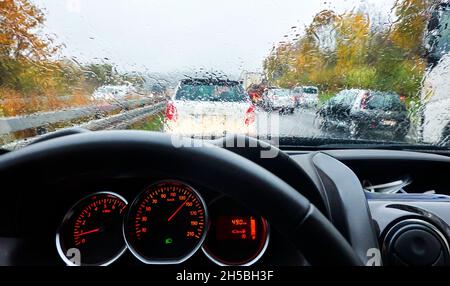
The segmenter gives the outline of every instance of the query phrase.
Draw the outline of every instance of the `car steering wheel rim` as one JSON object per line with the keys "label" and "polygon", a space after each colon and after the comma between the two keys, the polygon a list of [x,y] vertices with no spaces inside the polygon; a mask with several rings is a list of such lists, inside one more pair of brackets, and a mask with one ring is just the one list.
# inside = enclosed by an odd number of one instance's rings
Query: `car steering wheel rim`
{"label": "car steering wheel rim", "polygon": [[[301,194],[275,175],[253,162],[232,152],[205,142],[183,139],[191,146],[179,147],[169,134],[140,131],[98,131],[71,135],[34,144],[17,151],[0,156],[0,179],[5,186],[18,186],[17,175],[42,182],[58,180],[70,174],[115,172],[119,174],[128,173],[137,170],[144,172],[158,171],[180,179],[187,179],[227,195],[246,205],[256,211],[270,222],[271,226],[287,237],[293,243],[312,265],[363,265],[347,241],[325,216]],[[196,147],[200,143],[202,147]],[[245,185],[245,191],[241,190]]]}

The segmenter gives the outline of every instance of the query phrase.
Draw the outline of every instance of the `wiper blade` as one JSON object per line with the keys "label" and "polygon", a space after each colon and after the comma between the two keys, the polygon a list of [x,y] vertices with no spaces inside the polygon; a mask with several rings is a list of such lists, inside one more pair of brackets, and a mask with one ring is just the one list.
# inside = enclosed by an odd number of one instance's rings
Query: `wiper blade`
{"label": "wiper blade", "polygon": [[[448,148],[443,147],[434,145],[422,144],[398,143],[373,143],[371,144],[359,144],[343,145],[339,145],[341,149],[377,149],[400,150],[424,151],[441,151],[450,152]],[[324,144],[326,145],[318,146],[318,148],[328,148],[332,146]],[[337,144],[333,144],[335,149]]]}
{"label": "wiper blade", "polygon": [[280,147],[303,150],[312,149],[320,150],[341,149],[378,149],[401,150],[426,151],[437,151],[450,152],[449,148],[443,146],[420,143],[397,142],[381,141],[350,139],[328,138],[310,138],[291,137],[287,138],[280,138]]}
{"label": "wiper blade", "polygon": [[447,148],[431,145],[422,144],[396,143],[352,143],[350,144],[324,144],[316,146],[318,148],[330,148],[337,149],[335,148],[346,149],[386,149],[403,150],[407,149],[422,150],[448,150]]}

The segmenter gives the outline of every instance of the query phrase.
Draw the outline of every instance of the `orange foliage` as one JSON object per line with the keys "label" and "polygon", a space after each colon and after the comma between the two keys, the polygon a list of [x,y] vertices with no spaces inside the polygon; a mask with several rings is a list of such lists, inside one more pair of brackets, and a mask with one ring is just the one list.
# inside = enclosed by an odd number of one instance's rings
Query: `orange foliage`
{"label": "orange foliage", "polygon": [[394,6],[398,20],[394,27],[390,37],[393,43],[406,52],[413,55],[420,55],[420,44],[423,40],[423,37],[429,16],[429,9],[434,1],[430,0],[403,0],[401,1],[396,1]]}
{"label": "orange foliage", "polygon": [[34,60],[38,60],[47,57],[56,51],[58,47],[51,47],[52,40],[48,38],[44,39],[35,33],[35,29],[39,27],[44,22],[45,18],[41,10],[27,0],[2,0],[0,3],[0,17],[1,21],[0,32],[0,54],[11,56],[16,59],[21,56]]}
{"label": "orange foliage", "polygon": [[370,29],[368,16],[360,13],[354,14],[349,13],[340,18],[336,25],[338,35],[336,51],[337,55],[337,67],[338,73],[342,73],[348,71],[354,67],[357,67],[365,64],[368,48],[368,42],[370,35]]}
{"label": "orange foliage", "polygon": [[42,112],[74,107],[81,106],[85,106],[89,104],[89,97],[87,94],[80,91],[76,91],[70,96],[60,97],[62,96],[56,96],[56,93],[47,93],[46,96],[40,96],[35,93],[30,93],[25,97],[16,91],[11,89],[4,88],[0,88],[0,114],[7,117],[12,116],[16,116],[38,112]]}
{"label": "orange foliage", "polygon": [[24,113],[26,108],[26,104],[24,100],[19,93],[11,89],[0,89],[0,112],[5,116],[13,116],[19,114]]}

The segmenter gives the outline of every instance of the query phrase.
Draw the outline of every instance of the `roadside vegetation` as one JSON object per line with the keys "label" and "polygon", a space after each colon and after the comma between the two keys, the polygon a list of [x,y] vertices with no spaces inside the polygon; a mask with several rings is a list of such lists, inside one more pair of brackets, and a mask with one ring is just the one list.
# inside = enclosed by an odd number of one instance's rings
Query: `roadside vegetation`
{"label": "roadside vegetation", "polygon": [[340,15],[331,10],[320,11],[302,34],[296,34],[295,40],[280,42],[264,61],[264,69],[270,84],[288,88],[300,85],[315,85],[319,87],[322,93],[320,101],[324,101],[340,90],[348,88],[359,88],[386,91],[393,91],[404,97],[408,102],[418,100],[422,79],[427,67],[423,42],[430,9],[435,1],[429,0],[397,0],[392,8],[392,14],[388,20],[388,15],[375,15],[360,9]]}
{"label": "roadside vegetation", "polygon": [[141,83],[139,76],[123,74],[117,71],[112,64],[103,62],[97,63],[81,64],[72,59],[65,58],[60,55],[64,45],[58,44],[56,39],[44,33],[45,16],[42,10],[27,0],[2,0],[0,4],[0,116],[13,116],[77,106],[82,106],[88,104],[93,90],[99,86],[106,84],[118,84],[126,82]]}
{"label": "roadside vegetation", "polygon": [[153,115],[147,118],[141,122],[135,124],[129,127],[129,129],[135,130],[154,131],[160,132],[163,130],[164,122],[164,114],[162,113],[158,113],[160,114]]}

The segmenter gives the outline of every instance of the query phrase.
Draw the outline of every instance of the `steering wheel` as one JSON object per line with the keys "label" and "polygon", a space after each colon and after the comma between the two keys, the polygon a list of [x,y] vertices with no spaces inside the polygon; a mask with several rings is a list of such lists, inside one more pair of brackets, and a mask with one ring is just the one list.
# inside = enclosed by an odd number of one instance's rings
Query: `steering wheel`
{"label": "steering wheel", "polygon": [[9,188],[16,189],[22,180],[17,180],[18,175],[44,187],[47,182],[52,182],[71,175],[115,173],[120,174],[129,174],[135,172],[161,172],[180,179],[186,179],[222,193],[239,201],[266,218],[274,228],[287,237],[304,255],[312,265],[362,265],[362,261],[357,256],[348,242],[326,217],[300,193],[285,182],[267,170],[251,161],[232,152],[208,143],[186,139],[183,142],[191,146],[177,146],[169,134],[140,131],[100,131],[82,133],[53,139],[28,146],[20,150],[0,156],[0,178],[5,191]]}

